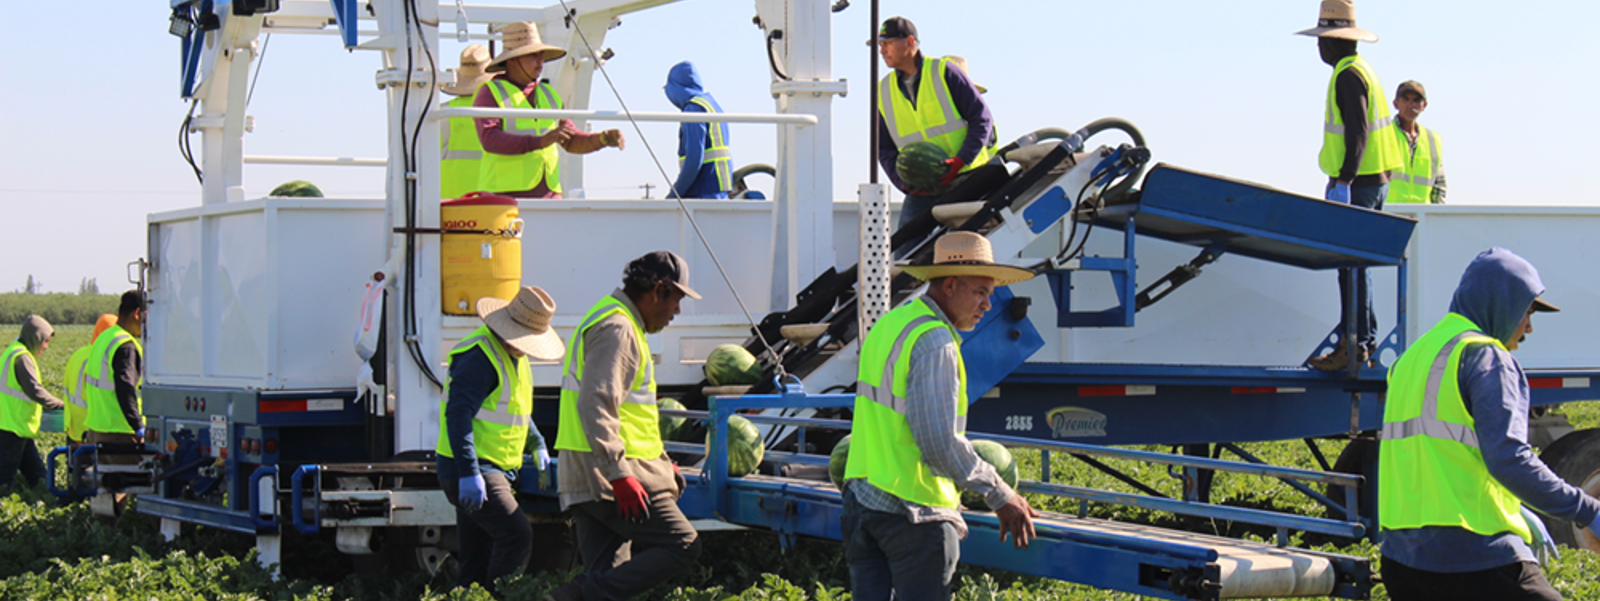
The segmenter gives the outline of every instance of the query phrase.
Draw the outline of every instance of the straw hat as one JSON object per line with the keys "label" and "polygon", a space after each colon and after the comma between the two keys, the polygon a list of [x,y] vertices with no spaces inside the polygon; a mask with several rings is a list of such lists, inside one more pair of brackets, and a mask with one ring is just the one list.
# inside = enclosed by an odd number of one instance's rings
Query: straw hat
{"label": "straw hat", "polygon": [[1036,275],[1030,270],[994,262],[992,247],[986,238],[974,232],[954,232],[943,235],[935,242],[934,259],[932,265],[898,265],[903,271],[923,281],[952,276],[977,276],[994,278],[994,286],[1002,286],[1028,280]]}
{"label": "straw hat", "polygon": [[531,22],[517,22],[506,25],[502,32],[502,41],[506,48],[489,63],[487,70],[491,72],[505,71],[505,62],[513,58],[541,52],[545,62],[558,59],[566,55],[566,51],[561,48],[543,43],[536,25]]}
{"label": "straw hat", "polygon": [[1352,0],[1322,0],[1317,27],[1297,32],[1298,35],[1335,38],[1368,42],[1377,42],[1379,38],[1376,34],[1356,27],[1355,12]]}
{"label": "straw hat", "polygon": [[972,75],[967,62],[963,57],[956,55],[947,55],[941,58],[952,63],[962,71],[974,85],[980,94],[986,93],[988,90],[985,86],[978,84],[973,80]]}
{"label": "straw hat", "polygon": [[565,347],[558,335],[550,327],[556,304],[547,292],[537,287],[523,287],[510,302],[489,296],[481,299],[476,304],[477,314],[494,333],[512,347],[535,359],[546,360],[560,359],[564,355]]}
{"label": "straw hat", "polygon": [[488,51],[484,46],[477,44],[471,44],[463,49],[460,56],[460,67],[455,70],[456,80],[453,85],[445,86],[440,88],[446,93],[458,96],[474,95],[478,87],[492,79],[494,75],[485,71],[485,67],[491,58]]}

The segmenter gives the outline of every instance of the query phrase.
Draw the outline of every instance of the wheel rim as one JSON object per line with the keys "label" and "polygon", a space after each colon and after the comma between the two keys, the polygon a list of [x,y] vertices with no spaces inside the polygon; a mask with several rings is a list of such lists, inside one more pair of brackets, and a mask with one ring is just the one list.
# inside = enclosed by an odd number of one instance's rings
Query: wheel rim
{"label": "wheel rim", "polygon": [[[1586,527],[1573,524],[1572,527],[1575,539],[1579,547],[1592,552],[1600,553],[1600,540]],[[1600,470],[1596,470],[1583,480],[1581,488],[1591,496],[1600,495]]]}

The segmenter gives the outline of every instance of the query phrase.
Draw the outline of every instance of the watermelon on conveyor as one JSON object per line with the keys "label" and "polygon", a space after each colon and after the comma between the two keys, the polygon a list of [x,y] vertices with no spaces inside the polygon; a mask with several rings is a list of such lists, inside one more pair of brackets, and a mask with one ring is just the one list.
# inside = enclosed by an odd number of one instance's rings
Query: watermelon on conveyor
{"label": "watermelon on conveyor", "polygon": [[836,487],[842,487],[847,464],[850,435],[846,436],[838,441],[830,455],[828,470],[830,479]]}
{"label": "watermelon on conveyor", "polygon": [[762,373],[761,367],[754,356],[743,347],[735,344],[724,344],[713,349],[705,361],[704,370],[709,381],[715,386],[729,386],[752,385],[760,380]]}
{"label": "watermelon on conveyor", "polygon": [[[764,447],[759,431],[754,424],[744,417],[735,415],[730,417],[728,424],[728,472],[730,476],[741,477],[755,473],[764,456]],[[706,441],[707,455],[710,451],[711,438],[708,431]]]}
{"label": "watermelon on conveyor", "polygon": [[[688,427],[687,418],[670,416],[664,414],[659,414],[659,428],[661,441],[681,441],[678,437],[682,435],[683,431]],[[658,410],[670,410],[681,411],[687,408],[674,398],[658,398],[657,403]]]}
{"label": "watermelon on conveyor", "polygon": [[[979,458],[993,466],[1007,485],[1015,488],[1018,482],[1018,469],[1016,461],[1008,449],[999,443],[988,440],[971,440],[972,446]],[[963,490],[961,502],[967,509],[985,511],[990,510],[984,499],[980,496]]]}
{"label": "watermelon on conveyor", "polygon": [[909,144],[900,149],[895,163],[898,177],[908,185],[919,190],[932,190],[938,188],[938,180],[948,170],[943,161],[950,158],[943,148],[932,142],[923,141]]}

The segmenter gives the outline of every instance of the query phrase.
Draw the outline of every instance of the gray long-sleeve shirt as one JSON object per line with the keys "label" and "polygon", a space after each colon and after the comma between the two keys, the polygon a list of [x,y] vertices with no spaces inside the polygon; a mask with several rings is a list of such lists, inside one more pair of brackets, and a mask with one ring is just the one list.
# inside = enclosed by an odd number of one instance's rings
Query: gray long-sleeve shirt
{"label": "gray long-sleeve shirt", "polygon": [[[1000,477],[995,468],[979,458],[968,439],[956,431],[957,403],[965,403],[968,399],[958,397],[958,379],[959,345],[947,328],[933,328],[919,337],[912,349],[907,390],[907,420],[923,460],[936,475],[949,478],[960,488],[983,496],[991,510],[1006,505],[1015,493]],[[954,523],[962,537],[966,537],[967,529],[958,509],[925,506],[901,499],[868,483],[865,479],[852,479],[846,484],[854,490],[858,501],[868,509],[904,515],[913,523],[948,521]],[[949,323],[947,316],[932,299],[923,298],[915,301],[925,303],[942,323]]]}
{"label": "gray long-sleeve shirt", "polygon": [[31,353],[20,353],[16,358],[13,367],[15,371],[20,391],[30,400],[43,406],[47,409],[61,409],[65,404],[51,393],[42,385],[37,366]]}

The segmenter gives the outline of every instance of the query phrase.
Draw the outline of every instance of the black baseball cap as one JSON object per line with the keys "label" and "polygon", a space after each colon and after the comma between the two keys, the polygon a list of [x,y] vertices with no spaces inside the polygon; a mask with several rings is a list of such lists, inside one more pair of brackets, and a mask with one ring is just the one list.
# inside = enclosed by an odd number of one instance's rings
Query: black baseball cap
{"label": "black baseball cap", "polygon": [[918,36],[915,25],[909,20],[903,17],[893,17],[886,20],[882,23],[878,37],[879,40],[883,40]]}
{"label": "black baseball cap", "polygon": [[659,277],[671,282],[688,297],[698,300],[703,297],[688,285],[689,277],[687,262],[680,256],[670,251],[656,251],[644,255],[631,262],[628,266],[628,274],[639,274]]}

